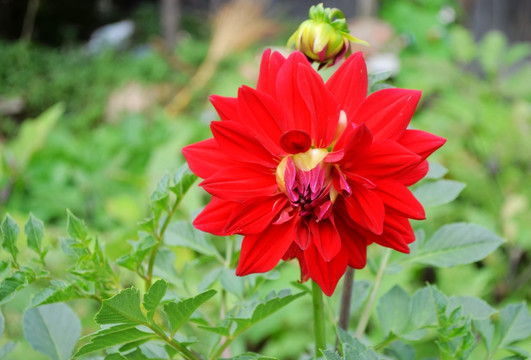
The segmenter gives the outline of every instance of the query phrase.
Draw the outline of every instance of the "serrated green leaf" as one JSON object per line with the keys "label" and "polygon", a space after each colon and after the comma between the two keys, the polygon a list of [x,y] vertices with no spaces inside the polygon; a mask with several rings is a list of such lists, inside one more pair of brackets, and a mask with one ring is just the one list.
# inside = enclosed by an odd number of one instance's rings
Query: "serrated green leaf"
{"label": "serrated green leaf", "polygon": [[67,210],[67,232],[72,238],[82,240],[86,240],[88,235],[88,231],[84,221],[75,216],[70,210]]}
{"label": "serrated green leaf", "polygon": [[24,334],[27,340],[35,350],[47,356],[53,360],[66,360],[70,358],[81,333],[81,322],[75,313],[64,303],[59,303],[40,306],[35,308],[31,308],[25,311],[23,320]]}
{"label": "serrated green leaf", "polygon": [[64,302],[78,298],[82,297],[77,291],[74,284],[71,285],[63,286],[62,287],[54,286],[45,288],[34,296],[31,300],[30,307],[60,302]]}
{"label": "serrated green leaf", "polygon": [[498,343],[500,347],[504,347],[517,341],[527,339],[531,334],[531,317],[524,302],[519,304],[510,304],[500,310],[500,317]]}
{"label": "serrated green leaf", "polygon": [[27,241],[28,247],[34,251],[41,256],[42,250],[42,241],[44,234],[44,226],[43,222],[35,217],[31,212],[24,228],[27,237]]}
{"label": "serrated green leaf", "polygon": [[219,326],[213,327],[209,326],[205,326],[199,325],[198,328],[211,332],[224,336],[229,336],[230,334],[230,329],[227,327]]}
{"label": "serrated green leaf", "polygon": [[1,233],[3,241],[2,245],[4,249],[6,249],[12,256],[16,263],[16,258],[18,253],[18,249],[16,243],[20,230],[17,224],[11,217],[8,213],[3,220],[0,226]]}
{"label": "serrated green leaf", "polygon": [[122,256],[116,260],[117,264],[133,271],[136,271],[146,256],[157,244],[157,242],[152,235],[142,231],[139,231],[139,240],[135,242],[130,242],[133,247],[131,254],[127,254]]}
{"label": "serrated green leaf", "polygon": [[91,342],[81,347],[75,355],[77,357],[85,355],[92,352],[106,349],[114,346],[144,339],[150,339],[156,337],[154,334],[138,330],[136,327],[130,327],[122,330],[95,336],[91,340]]}
{"label": "serrated green leaf", "polygon": [[293,301],[306,294],[306,292],[303,292],[291,295],[288,289],[286,292],[282,291],[277,295],[272,292],[268,295],[267,300],[261,302],[254,308],[249,316],[241,317],[233,317],[232,320],[236,321],[237,327],[233,335],[241,332],[284,307]]}
{"label": "serrated green leaf", "polygon": [[164,305],[164,310],[168,317],[170,323],[171,329],[171,333],[175,334],[180,327],[186,322],[195,311],[201,305],[215,295],[218,292],[212,289],[199,294],[194,297],[189,298],[182,300],[178,302],[171,302]]}
{"label": "serrated green leaf", "polygon": [[163,210],[168,209],[169,195],[170,178],[168,174],[165,174],[161,180],[158,183],[155,189],[151,195],[151,199],[153,211],[158,215]]}
{"label": "serrated green leaf", "polygon": [[188,221],[179,220],[171,223],[168,227],[164,235],[164,243],[171,246],[181,246],[186,247],[205,255],[212,256],[216,256],[218,253],[215,247],[208,239],[205,233],[198,230]]}
{"label": "serrated green leaf", "polygon": [[465,188],[466,184],[452,180],[440,179],[442,180],[433,181],[425,183],[417,187],[413,191],[413,193],[417,199],[421,202],[424,207],[432,207],[442,205],[450,202],[457,198],[460,192]]}
{"label": "serrated green leaf", "polygon": [[404,261],[414,261],[430,265],[441,267],[449,267],[457,265],[473,263],[482,259],[488,255],[504,242],[504,240],[489,230],[479,225],[462,223],[455,223],[441,227],[431,238],[420,245],[413,247],[411,253],[408,257],[404,257]]}
{"label": "serrated green leaf", "polygon": [[337,352],[331,350],[325,349],[326,350],[321,349],[321,351],[323,355],[326,360],[341,360],[341,358]]}
{"label": "serrated green leaf", "polygon": [[488,319],[492,315],[497,312],[497,310],[488,305],[485,301],[475,297],[465,296],[453,296],[448,299],[448,303],[446,313],[448,316],[452,311],[458,307],[461,307],[462,312],[462,316],[469,316],[473,320],[479,320]]}
{"label": "serrated green leaf", "polygon": [[144,296],[143,306],[147,310],[147,314],[148,322],[152,320],[156,309],[159,305],[167,290],[168,284],[165,280],[161,279],[151,285],[148,291]]}
{"label": "serrated green leaf", "polygon": [[15,341],[10,341],[0,347],[0,359],[2,359],[4,358],[10,353],[14,350],[17,344]]}
{"label": "serrated green leaf", "polygon": [[179,202],[188,190],[193,184],[196,181],[197,177],[195,174],[193,174],[189,168],[187,163],[186,163],[178,169],[175,173],[173,177],[173,185],[169,186],[169,190],[173,192],[177,197],[177,202]]}
{"label": "serrated green leaf", "polygon": [[0,285],[0,305],[5,303],[9,301],[14,295],[18,291],[26,287],[29,283],[28,279],[26,275],[23,271],[17,271],[10,276],[4,279]]}
{"label": "serrated green leaf", "polygon": [[96,315],[95,320],[98,324],[145,324],[146,320],[141,311],[140,304],[140,294],[138,290],[132,287],[122,291],[110,299],[103,300],[101,308]]}
{"label": "serrated green leaf", "polygon": [[388,336],[391,332],[396,335],[400,335],[408,323],[409,319],[410,297],[402,288],[397,285],[395,285],[392,289],[382,296],[377,307],[377,311],[384,336]]}

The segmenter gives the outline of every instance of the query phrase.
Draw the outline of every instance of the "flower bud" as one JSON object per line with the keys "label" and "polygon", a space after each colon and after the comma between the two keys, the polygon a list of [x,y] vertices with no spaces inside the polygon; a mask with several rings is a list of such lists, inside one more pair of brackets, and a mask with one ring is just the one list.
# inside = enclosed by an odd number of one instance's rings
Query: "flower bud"
{"label": "flower bud", "polygon": [[294,45],[296,50],[303,52],[310,62],[320,62],[319,69],[325,66],[333,66],[341,57],[350,55],[350,41],[367,45],[368,43],[350,35],[344,15],[339,9],[333,8],[325,8],[322,3],[311,7],[309,11],[309,19],[304,21],[293,35],[288,39],[288,46]]}

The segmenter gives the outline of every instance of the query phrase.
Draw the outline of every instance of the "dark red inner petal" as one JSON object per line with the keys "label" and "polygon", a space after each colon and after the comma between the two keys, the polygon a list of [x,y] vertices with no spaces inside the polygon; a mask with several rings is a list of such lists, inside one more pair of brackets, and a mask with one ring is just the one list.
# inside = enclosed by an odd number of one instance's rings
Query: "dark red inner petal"
{"label": "dark red inner petal", "polygon": [[311,143],[311,139],[310,135],[306,132],[302,130],[290,130],[285,132],[281,135],[280,142],[282,149],[288,153],[293,154],[301,153],[305,152],[310,149]]}

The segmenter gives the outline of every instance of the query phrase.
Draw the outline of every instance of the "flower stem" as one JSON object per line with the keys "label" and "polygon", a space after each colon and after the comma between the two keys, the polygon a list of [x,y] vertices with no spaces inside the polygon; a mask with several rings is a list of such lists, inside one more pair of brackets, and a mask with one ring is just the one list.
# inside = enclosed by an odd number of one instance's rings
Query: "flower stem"
{"label": "flower stem", "polygon": [[325,331],[324,316],[323,301],[322,292],[318,285],[314,282],[312,282],[313,311],[314,317],[315,346],[315,354],[316,358],[319,357],[319,349],[326,349]]}
{"label": "flower stem", "polygon": [[350,308],[353,288],[354,280],[354,269],[348,266],[344,278],[340,309],[339,322],[338,324],[340,328],[344,330],[348,330],[348,326],[350,318]]}
{"label": "flower stem", "polygon": [[383,274],[387,266],[391,253],[391,249],[386,248],[384,252],[372,290],[368,301],[365,306],[355,334],[358,338],[362,336],[365,331],[370,315],[378,289],[380,285]]}

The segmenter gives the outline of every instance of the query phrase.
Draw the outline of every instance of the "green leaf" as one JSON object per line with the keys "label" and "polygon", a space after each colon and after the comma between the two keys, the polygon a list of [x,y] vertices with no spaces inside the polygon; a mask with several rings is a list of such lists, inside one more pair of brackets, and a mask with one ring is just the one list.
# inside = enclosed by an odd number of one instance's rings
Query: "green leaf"
{"label": "green leaf", "polygon": [[450,202],[457,198],[460,192],[467,186],[461,182],[450,180],[442,179],[435,181],[425,183],[417,187],[413,190],[413,193],[417,199],[421,202],[424,207],[432,207],[442,205]]}
{"label": "green leaf", "polygon": [[493,346],[494,332],[495,330],[494,325],[490,319],[486,319],[480,320],[473,321],[473,326],[479,333],[485,342],[486,346],[488,352],[491,353]]}
{"label": "green leaf", "polygon": [[150,250],[156,246],[157,242],[152,235],[142,231],[140,231],[138,235],[139,235],[139,240],[135,242],[130,242],[133,247],[131,254],[127,254],[122,256],[116,260],[117,264],[133,271],[136,271]]}
{"label": "green leaf", "polygon": [[362,305],[367,297],[372,286],[371,282],[367,280],[358,280],[354,282],[353,293],[356,296],[352,296],[351,303],[351,312],[353,313],[359,309]]}
{"label": "green leaf", "polygon": [[306,294],[306,292],[303,292],[291,295],[289,290],[281,290],[277,296],[274,292],[270,293],[265,301],[259,303],[252,309],[243,309],[241,313],[246,313],[253,312],[248,316],[243,317],[239,316],[230,318],[237,323],[237,327],[233,335],[238,334],[253,325],[291,303],[293,301]]}
{"label": "green leaf", "polygon": [[104,360],[127,360],[127,358],[123,356],[119,353],[113,353],[108,355],[107,355]]}
{"label": "green leaf", "polygon": [[481,320],[490,318],[490,316],[497,312],[497,310],[488,305],[485,301],[475,297],[465,296],[453,296],[448,299],[448,303],[446,311],[448,317],[455,308],[461,307],[462,315],[465,316],[469,316],[473,320]]}
{"label": "green leaf", "polygon": [[14,295],[18,291],[26,287],[29,282],[25,272],[21,271],[17,271],[10,276],[4,279],[0,285],[0,305],[5,303],[9,301]]}
{"label": "green leaf", "polygon": [[199,294],[194,297],[189,298],[182,300],[178,302],[171,302],[164,305],[164,310],[168,317],[170,323],[171,329],[171,333],[175,334],[180,327],[186,322],[195,311],[198,307],[211,298],[218,292],[212,289]]}
{"label": "green leaf", "polygon": [[519,304],[511,304],[500,310],[500,318],[498,343],[500,347],[505,347],[517,341],[527,339],[531,334],[531,317],[524,302]]}
{"label": "green leaf", "polygon": [[218,326],[214,327],[199,325],[198,328],[211,332],[224,336],[228,336],[230,335],[230,331],[229,327]]}
{"label": "green leaf", "polygon": [[234,269],[223,268],[220,275],[219,280],[222,287],[231,294],[235,295],[239,298],[243,298],[244,288],[244,278],[236,275]]}
{"label": "green leaf", "polygon": [[377,311],[384,336],[388,336],[391,332],[396,335],[400,335],[408,323],[409,319],[410,297],[402,288],[397,285],[395,285],[390,291],[383,295],[378,304]]}
{"label": "green leaf", "polygon": [[97,335],[92,338],[90,342],[79,349],[75,356],[76,357],[82,356],[92,352],[106,349],[115,346],[145,339],[150,339],[156,337],[155,334],[138,330],[136,327],[131,327],[120,330]]}
{"label": "green leaf", "polygon": [[75,216],[70,210],[67,210],[67,232],[72,238],[82,240],[86,240],[88,235],[88,231],[84,221]]}
{"label": "green leaf", "polygon": [[485,72],[489,77],[495,76],[499,72],[502,61],[502,56],[506,53],[507,43],[506,37],[499,31],[495,30],[490,30],[483,38],[480,44],[480,52],[479,61]]}
{"label": "green leaf", "polygon": [[198,230],[188,221],[179,220],[171,223],[168,227],[164,235],[164,243],[171,246],[181,246],[186,247],[205,255],[212,256],[219,255],[213,244],[209,241],[205,233]]}
{"label": "green leaf", "polygon": [[456,60],[466,64],[471,62],[476,56],[477,48],[475,41],[471,33],[466,29],[462,27],[457,26],[452,29],[451,33],[452,39],[452,44],[451,49]]}
{"label": "green leaf", "polygon": [[339,340],[342,345],[343,355],[344,353],[343,359],[348,360],[352,359],[361,360],[378,360],[378,356],[373,349],[369,349],[362,344],[359,340],[353,337],[347,332],[339,328],[338,329],[338,336]]}
{"label": "green leaf", "polygon": [[414,330],[435,324],[437,321],[437,316],[436,311],[432,297],[432,292],[429,287],[425,287],[416,291],[411,298],[409,312],[409,318],[410,324],[409,329]]}
{"label": "green leaf", "polygon": [[425,177],[425,179],[439,179],[443,177],[448,171],[448,169],[441,165],[441,164],[433,162],[429,162],[429,170]]}
{"label": "green leaf", "polygon": [[12,256],[16,264],[16,259],[18,252],[16,245],[17,238],[20,232],[20,230],[17,224],[11,217],[8,213],[3,220],[0,226],[1,233],[3,241],[3,246]]}
{"label": "green leaf", "polygon": [[415,359],[415,352],[412,346],[408,344],[406,344],[401,341],[395,341],[389,345],[386,349],[386,354],[391,356],[394,360],[410,360]]}
{"label": "green leaf", "polygon": [[24,228],[27,237],[27,241],[28,247],[37,253],[37,254],[41,255],[42,251],[42,241],[44,234],[44,225],[42,221],[37,219],[31,212]]}
{"label": "green leaf", "polygon": [[244,353],[246,354],[242,354],[226,359],[228,358],[219,359],[222,360],[277,360],[277,358],[265,356],[262,356],[258,354],[254,353]]}
{"label": "green leaf", "polygon": [[158,183],[154,191],[152,192],[151,197],[152,207],[154,211],[158,216],[162,210],[166,210],[168,208],[169,196],[169,192],[170,178],[167,173]]}
{"label": "green leaf", "polygon": [[44,111],[39,117],[32,121],[24,121],[16,138],[9,145],[7,149],[8,153],[14,157],[16,161],[16,166],[20,173],[25,169],[30,159],[44,144],[49,134],[52,130],[56,123],[64,112],[64,108],[63,104],[57,104]]}
{"label": "green leaf", "polygon": [[6,357],[7,355],[13,351],[17,344],[17,343],[13,341],[9,341],[1,347],[0,348],[0,359],[2,359]]}
{"label": "green leaf", "polygon": [[36,294],[31,300],[30,305],[32,307],[48,304],[68,301],[74,299],[82,297],[76,290],[75,285],[71,284],[70,285],[63,283],[56,283],[49,287],[45,288],[41,291]]}
{"label": "green leaf", "polygon": [[147,314],[148,322],[152,320],[156,309],[159,305],[167,290],[168,284],[165,280],[160,279],[151,285],[148,291],[144,296],[143,306],[147,310]]}
{"label": "green leaf", "polygon": [[179,202],[196,180],[197,176],[191,172],[189,168],[187,163],[183,164],[175,173],[173,177],[173,185],[169,186],[169,190],[173,192],[177,197],[177,202]]}
{"label": "green leaf", "polygon": [[103,300],[101,308],[96,315],[95,320],[98,324],[145,324],[146,320],[141,311],[140,304],[140,294],[138,290],[132,287],[122,291],[110,299]]}
{"label": "green leaf", "polygon": [[414,261],[430,265],[441,267],[449,267],[462,264],[469,264],[481,260],[495,250],[504,240],[489,230],[479,225],[462,223],[456,223],[442,226],[431,238],[420,245],[413,243],[411,249],[411,254],[403,259],[406,261]]}
{"label": "green leaf", "polygon": [[518,43],[511,46],[507,52],[505,56],[505,65],[512,66],[521,61],[527,58],[531,53],[531,45],[527,43]]}
{"label": "green leaf", "polygon": [[27,340],[35,350],[47,356],[53,360],[66,360],[70,358],[81,333],[81,324],[79,319],[73,311],[64,303],[59,303],[40,306],[35,308],[31,308],[25,311],[23,319],[24,335]]}
{"label": "green leaf", "polygon": [[322,350],[321,348],[321,351],[323,355],[326,360],[341,360],[341,358],[337,352],[330,350]]}

